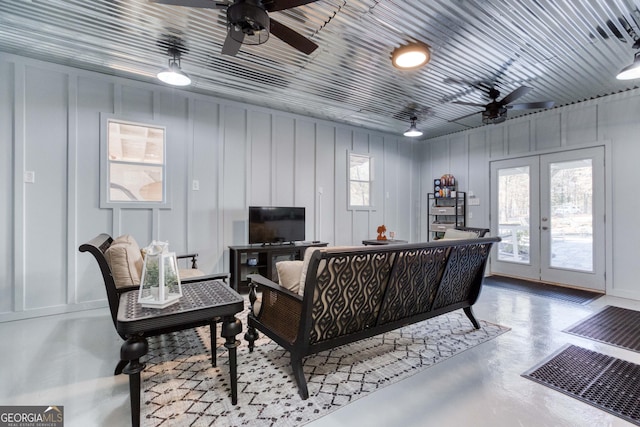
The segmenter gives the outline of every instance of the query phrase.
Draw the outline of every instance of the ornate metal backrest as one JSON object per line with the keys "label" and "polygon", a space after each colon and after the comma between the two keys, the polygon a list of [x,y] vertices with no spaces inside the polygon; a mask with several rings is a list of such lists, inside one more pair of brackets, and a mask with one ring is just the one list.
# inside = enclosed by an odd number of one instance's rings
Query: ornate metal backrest
{"label": "ornate metal backrest", "polygon": [[312,255],[307,276],[302,312],[305,316],[300,325],[302,337],[309,336],[308,344],[312,345],[363,331],[369,328],[451,306],[469,306],[475,303],[479,293],[486,264],[492,244],[500,240],[496,237],[461,240],[454,240],[402,245],[374,246],[347,249],[318,251]]}
{"label": "ornate metal backrest", "polygon": [[419,313],[431,310],[435,301],[450,253],[450,247],[425,247],[421,248],[403,250],[398,255],[390,279],[387,293],[381,313],[379,323],[382,324],[410,317]]}
{"label": "ornate metal backrest", "polygon": [[[310,315],[308,321],[311,328],[309,332],[310,344],[323,341],[361,331],[376,324],[395,254],[391,252],[378,252],[373,246],[349,251],[340,250],[336,253],[320,251],[314,255],[318,265],[315,284],[312,297]],[[316,264],[312,261],[309,268],[313,268]]]}
{"label": "ornate metal backrest", "polygon": [[454,245],[450,250],[449,258],[439,286],[438,294],[431,309],[434,310],[462,302],[468,303],[470,306],[474,304],[479,294],[486,265],[491,247],[493,242],[487,243],[477,243],[462,245]]}

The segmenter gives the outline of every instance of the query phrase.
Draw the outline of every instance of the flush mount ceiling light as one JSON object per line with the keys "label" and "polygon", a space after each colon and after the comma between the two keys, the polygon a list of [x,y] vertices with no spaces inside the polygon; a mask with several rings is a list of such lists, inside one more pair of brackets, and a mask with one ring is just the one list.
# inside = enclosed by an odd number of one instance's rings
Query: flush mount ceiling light
{"label": "flush mount ceiling light", "polygon": [[418,137],[423,135],[423,132],[418,129],[416,125],[417,120],[417,116],[412,116],[410,119],[410,128],[408,129],[404,132],[404,136],[409,137]]}
{"label": "flush mount ceiling light", "polygon": [[410,43],[412,44],[405,45],[395,49],[392,53],[391,59],[394,66],[399,69],[408,70],[416,69],[428,63],[430,59],[430,51],[428,46],[420,43]]}
{"label": "flush mount ceiling light", "polygon": [[[635,53],[635,54],[633,63],[620,71],[616,77],[619,80],[629,80],[633,79],[640,78],[640,51]],[[640,39],[637,39],[632,47],[635,49],[640,49]]]}
{"label": "flush mount ceiling light", "polygon": [[180,63],[180,52],[178,48],[174,47],[168,47],[168,54],[172,56],[169,60],[168,67],[157,74],[158,79],[165,83],[176,86],[186,86],[191,84],[191,80],[188,75],[181,70]]}

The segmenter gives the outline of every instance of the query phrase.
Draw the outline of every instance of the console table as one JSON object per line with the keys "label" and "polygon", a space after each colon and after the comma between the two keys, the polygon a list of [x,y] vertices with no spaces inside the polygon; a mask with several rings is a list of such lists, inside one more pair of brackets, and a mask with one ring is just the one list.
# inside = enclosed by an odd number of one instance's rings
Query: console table
{"label": "console table", "polygon": [[366,246],[369,245],[382,245],[401,244],[405,244],[409,242],[405,240],[394,240],[390,239],[384,240],[370,239],[372,240],[364,240],[363,239],[362,244]]}
{"label": "console table", "polygon": [[309,247],[326,247],[329,243],[316,241],[314,242],[300,242],[292,244],[257,245],[229,246],[230,254],[230,263],[229,267],[230,275],[230,284],[233,289],[239,292],[248,292],[249,290],[246,278],[247,274],[257,273],[272,280],[277,282],[277,273],[275,267],[275,263],[280,259],[285,258],[297,260],[303,259],[305,250]]}
{"label": "console table", "polygon": [[[219,318],[223,319],[221,336],[227,340],[224,345],[228,350],[231,381],[231,404],[237,404],[237,370],[236,349],[239,344],[235,336],[242,331],[242,323],[233,316],[244,309],[244,298],[220,281],[211,280],[201,282],[185,283],[182,287],[183,295],[177,303],[165,308],[143,308],[138,302],[138,291],[126,292],[120,296],[116,328],[126,339],[121,348],[121,360],[129,361],[122,372],[129,375],[129,379],[132,425],[136,427],[140,425],[140,374],[146,365],[139,360],[147,353],[148,345],[145,333],[158,330],[175,331],[199,325],[204,321],[214,321]],[[215,345],[212,344],[212,361],[215,367]],[[215,328],[212,328],[212,343],[215,343]]]}

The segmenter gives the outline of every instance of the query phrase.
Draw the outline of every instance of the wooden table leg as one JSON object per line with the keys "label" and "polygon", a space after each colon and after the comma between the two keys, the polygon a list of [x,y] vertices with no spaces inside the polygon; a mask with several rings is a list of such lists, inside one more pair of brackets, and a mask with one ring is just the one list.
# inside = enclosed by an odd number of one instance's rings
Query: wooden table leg
{"label": "wooden table leg", "polygon": [[233,316],[226,316],[223,320],[221,336],[226,339],[224,346],[228,349],[229,355],[229,361],[231,381],[231,390],[232,404],[237,404],[237,353],[236,349],[239,345],[240,341],[236,339],[236,335],[242,333],[242,323]]}
{"label": "wooden table leg", "polygon": [[121,360],[125,360],[129,362],[124,368],[122,372],[129,375],[130,401],[131,403],[131,421],[133,427],[140,427],[140,391],[141,383],[140,374],[145,367],[145,363],[140,363],[139,359],[147,353],[148,349],[148,344],[146,338],[139,336],[131,336],[125,341],[121,347]]}

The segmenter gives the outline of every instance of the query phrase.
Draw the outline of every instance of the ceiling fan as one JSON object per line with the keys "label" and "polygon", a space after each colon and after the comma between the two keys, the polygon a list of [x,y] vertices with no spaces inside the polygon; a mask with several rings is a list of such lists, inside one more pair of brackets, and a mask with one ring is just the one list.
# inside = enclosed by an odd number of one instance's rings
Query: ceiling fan
{"label": "ceiling fan", "polygon": [[319,45],[290,28],[268,16],[267,12],[280,11],[312,3],[318,0],[236,0],[221,1],[207,0],[149,0],[153,3],[177,6],[226,10],[227,24],[227,35],[222,50],[222,54],[235,56],[240,49],[242,44],[263,44],[271,33],[294,48],[308,55],[312,53]]}
{"label": "ceiling fan", "polygon": [[[517,99],[525,95],[533,89],[526,86],[520,86],[499,101],[500,93],[495,87],[490,87],[487,92],[488,97],[493,101],[485,104],[457,101],[451,102],[460,105],[474,106],[484,108],[484,111],[481,111],[483,124],[495,124],[504,122],[507,117],[507,109],[515,110],[530,109],[546,109],[554,106],[554,101],[546,101],[526,103],[511,104]],[[449,121],[454,122],[469,117],[478,113],[478,111]],[[478,89],[479,87],[474,85]]]}
{"label": "ceiling fan", "polygon": [[404,122],[410,121],[411,117],[415,117],[419,120],[422,121],[427,118],[436,115],[431,107],[420,105],[414,102],[411,102],[403,107],[404,108],[393,115],[393,119]]}

